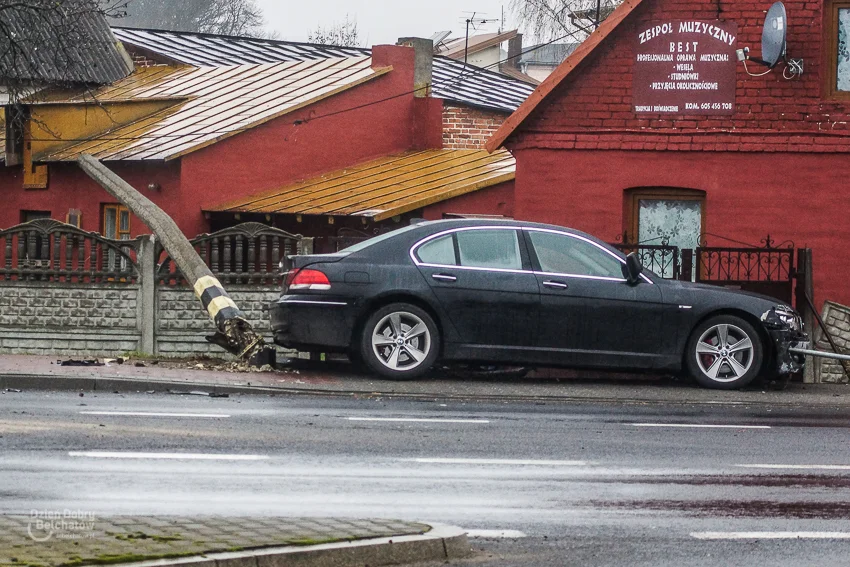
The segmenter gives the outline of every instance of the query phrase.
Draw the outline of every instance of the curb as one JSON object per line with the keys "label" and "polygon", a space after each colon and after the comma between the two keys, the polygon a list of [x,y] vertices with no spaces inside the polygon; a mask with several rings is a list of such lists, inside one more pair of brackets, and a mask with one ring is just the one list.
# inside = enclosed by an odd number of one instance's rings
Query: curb
{"label": "curb", "polygon": [[309,546],[293,546],[270,548],[238,552],[229,552],[174,559],[162,559],[122,564],[121,567],[341,567],[353,567],[391,565],[462,558],[470,555],[472,551],[468,543],[466,531],[458,527],[438,524],[432,524],[430,532],[418,535],[376,538]]}
{"label": "curb", "polygon": [[627,405],[700,405],[721,406],[766,405],[774,407],[846,407],[848,403],[840,403],[835,400],[827,402],[786,402],[774,400],[710,400],[651,398],[624,398],[597,396],[452,394],[433,392],[406,393],[402,392],[369,390],[332,390],[313,388],[296,388],[265,386],[241,386],[210,383],[111,377],[106,378],[88,377],[62,377],[28,374],[0,374],[0,391],[8,389],[48,391],[59,391],[119,393],[131,393],[148,391],[198,393],[202,395],[218,394],[269,395],[291,395],[331,397],[378,397],[419,401],[451,400],[489,402],[571,403],[603,403]]}

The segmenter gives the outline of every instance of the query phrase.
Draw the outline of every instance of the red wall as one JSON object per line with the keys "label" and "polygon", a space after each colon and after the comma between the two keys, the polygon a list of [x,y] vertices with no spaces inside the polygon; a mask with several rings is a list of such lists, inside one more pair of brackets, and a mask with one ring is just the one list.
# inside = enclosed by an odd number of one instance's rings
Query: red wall
{"label": "red wall", "polygon": [[[21,167],[0,167],[0,189],[3,195],[3,205],[0,209],[0,228],[7,228],[20,222],[22,210],[50,211],[52,218],[65,222],[69,209],[79,209],[82,214],[82,229],[89,231],[102,232],[102,205],[116,203],[115,199],[87,176],[75,163],[56,163],[50,165],[48,190],[26,190],[22,188],[22,176]],[[206,231],[206,223],[200,210],[191,206],[197,200],[180,189],[180,162],[165,164],[161,162],[107,162],[108,166],[145,195],[170,212],[181,212],[177,216],[179,224],[187,234],[193,235]],[[150,230],[135,217],[131,217],[131,235],[149,234]],[[160,185],[160,190],[152,191],[146,188],[151,182]]]}
{"label": "red wall", "polygon": [[[185,233],[192,236],[209,230],[209,223],[202,212],[204,208],[385,155],[416,149],[441,147],[442,101],[438,99],[414,99],[411,93],[413,82],[413,48],[377,45],[373,50],[373,67],[393,67],[389,73],[297,111],[170,162],[105,162],[108,166],[170,214]],[[0,213],[0,227],[9,227],[21,221],[21,210],[51,211],[52,218],[63,221],[69,209],[81,209],[84,230],[101,231],[101,206],[116,201],[72,163],[51,163],[49,167],[49,185],[47,190],[26,190],[22,188],[21,167],[0,168],[0,187],[5,201]],[[134,217],[130,222],[133,236],[151,232]],[[147,190],[148,183],[158,183],[160,191]]]}
{"label": "red wall", "polygon": [[443,213],[476,214],[488,214],[514,217],[514,181],[509,181],[431,205],[422,210],[421,217],[430,220],[437,220],[443,218]]}
{"label": "red wall", "polygon": [[[829,299],[850,305],[850,288],[847,277],[850,260],[850,224],[846,220],[850,196],[844,189],[850,176],[850,157],[819,154],[787,154],[711,152],[697,156],[691,152],[607,151],[600,150],[578,151],[540,150],[517,150],[517,196],[515,210],[517,218],[570,226],[611,242],[624,231],[623,202],[625,189],[644,187],[670,187],[704,190],[706,194],[704,231],[727,238],[756,245],[769,234],[776,243],[791,239],[797,247],[812,247],[814,256],[815,295],[819,301]],[[709,235],[705,237],[709,246],[736,246],[728,241]]]}
{"label": "red wall", "polygon": [[[377,45],[373,50],[373,67],[393,65],[392,72],[359,86],[184,157],[182,181],[187,191],[206,196],[202,199],[206,205],[221,204],[236,198],[386,155],[425,147],[440,148],[441,100],[416,101],[410,92],[413,85],[413,48]],[[436,129],[417,127],[417,119],[425,117],[437,125]]]}
{"label": "red wall", "polygon": [[[772,2],[745,0],[645,0],[538,106],[505,143],[517,159],[515,214],[519,218],[573,226],[611,242],[624,231],[624,190],[639,187],[666,187],[704,190],[707,194],[705,232],[756,245],[769,234],[776,243],[792,239],[797,247],[813,247],[815,291],[818,301],[830,299],[850,305],[850,287],[845,276],[850,265],[850,224],[843,220],[850,207],[850,195],[845,190],[850,173],[850,103],[824,99],[821,73],[826,60],[823,48],[823,2],[788,0],[788,56],[806,59],[803,78],[788,81],[782,78],[783,63],[765,77],[749,77],[737,63],[736,112],[731,116],[636,116],[632,106],[632,62],[635,58],[636,34],[652,21],[725,19],[738,22],[738,49],[748,45],[757,58],[765,12]],[[709,245],[735,246],[730,242],[708,235]],[[752,63],[751,72],[762,72],[764,68]]]}
{"label": "red wall", "polygon": [[[571,149],[631,149],[709,151],[777,151],[850,152],[850,106],[845,103],[823,99],[821,70],[825,62],[823,51],[823,2],[789,0],[785,2],[788,13],[788,56],[805,59],[805,72],[800,79],[788,80],[782,79],[783,63],[764,77],[748,77],[742,64],[737,64],[736,113],[731,116],[636,116],[632,106],[632,65],[635,58],[636,36],[651,21],[725,19],[738,23],[737,47],[749,46],[754,56],[759,55],[764,16],[773,1],[685,0],[645,0],[617,28],[531,115],[506,145],[511,148],[536,147]],[[750,62],[750,70],[755,73],[764,72],[764,67]]]}

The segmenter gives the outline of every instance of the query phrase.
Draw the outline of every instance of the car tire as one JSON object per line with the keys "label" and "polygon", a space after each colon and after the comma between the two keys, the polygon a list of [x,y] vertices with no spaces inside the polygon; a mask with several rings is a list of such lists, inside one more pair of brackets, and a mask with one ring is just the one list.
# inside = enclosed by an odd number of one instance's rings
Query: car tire
{"label": "car tire", "polygon": [[701,386],[708,388],[730,390],[744,387],[751,383],[760,373],[764,359],[764,347],[760,336],[750,323],[739,317],[731,315],[722,315],[713,317],[700,324],[693,332],[687,346],[686,355],[686,365],[689,372]]}
{"label": "car tire", "polygon": [[364,325],[360,342],[360,355],[367,366],[374,372],[384,377],[395,380],[405,380],[419,378],[428,371],[437,359],[439,352],[440,340],[439,331],[435,322],[427,312],[417,306],[405,303],[393,303],[380,308],[369,317]]}

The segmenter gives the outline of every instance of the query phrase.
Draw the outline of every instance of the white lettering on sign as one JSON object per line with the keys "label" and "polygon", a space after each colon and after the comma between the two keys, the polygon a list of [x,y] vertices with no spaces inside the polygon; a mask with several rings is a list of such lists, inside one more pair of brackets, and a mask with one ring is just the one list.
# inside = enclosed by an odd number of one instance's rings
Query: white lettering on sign
{"label": "white lettering on sign", "polygon": [[673,27],[672,23],[666,23],[662,24],[656,25],[640,33],[640,44],[644,43],[652,38],[667,34],[673,33]]}
{"label": "white lettering on sign", "polygon": [[[736,42],[736,36],[708,22],[686,21],[688,22],[679,22],[678,29],[678,33],[698,33],[710,36],[731,46]],[[640,45],[656,37],[674,33],[674,28],[673,23],[664,23],[652,26],[639,34]]]}
{"label": "white lettering on sign", "polygon": [[736,89],[736,46],[737,26],[734,22],[725,20],[703,21],[674,21],[646,22],[634,32],[636,40],[632,81],[633,109],[638,113],[726,114],[733,115]]}

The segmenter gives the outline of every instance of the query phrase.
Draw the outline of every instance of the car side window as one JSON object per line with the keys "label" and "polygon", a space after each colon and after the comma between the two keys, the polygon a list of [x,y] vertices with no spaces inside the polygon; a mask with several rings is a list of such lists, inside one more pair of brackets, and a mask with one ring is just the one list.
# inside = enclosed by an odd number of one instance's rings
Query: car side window
{"label": "car side window", "polygon": [[422,245],[416,250],[416,254],[421,262],[430,264],[451,265],[457,265],[453,240],[453,236],[451,234],[431,240]]}
{"label": "car side window", "polygon": [[543,272],[622,279],[622,263],[615,257],[593,244],[581,239],[563,234],[537,231],[529,231],[530,238]]}
{"label": "car side window", "polygon": [[480,230],[469,230],[456,232],[461,266],[504,269],[522,269],[522,263],[517,230],[510,229],[482,229]]}

